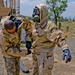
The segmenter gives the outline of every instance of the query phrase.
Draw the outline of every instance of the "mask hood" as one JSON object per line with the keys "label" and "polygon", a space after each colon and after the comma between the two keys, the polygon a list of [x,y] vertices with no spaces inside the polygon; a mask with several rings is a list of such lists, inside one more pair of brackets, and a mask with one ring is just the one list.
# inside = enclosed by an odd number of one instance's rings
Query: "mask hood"
{"label": "mask hood", "polygon": [[40,4],[35,6],[36,7],[39,9],[40,13],[40,23],[45,22],[43,21],[48,20],[48,10],[47,6],[43,4]]}
{"label": "mask hood", "polygon": [[48,9],[46,5],[44,4],[41,4],[34,6],[39,9],[40,13],[40,23],[43,27],[45,23],[46,24],[48,21]]}

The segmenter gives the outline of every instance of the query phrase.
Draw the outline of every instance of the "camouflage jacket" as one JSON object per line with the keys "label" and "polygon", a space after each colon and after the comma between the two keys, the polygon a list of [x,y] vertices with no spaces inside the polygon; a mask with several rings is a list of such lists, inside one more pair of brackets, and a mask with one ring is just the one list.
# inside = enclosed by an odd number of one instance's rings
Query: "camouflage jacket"
{"label": "camouflage jacket", "polygon": [[[28,39],[29,41],[31,38],[31,22],[27,19],[23,19],[21,18],[22,21],[24,21],[24,24],[17,30],[18,31],[12,34],[10,34],[3,28],[0,32],[0,37],[1,35],[0,40],[0,48],[2,52],[3,56],[10,57],[8,58],[14,57],[18,57],[25,56],[25,53],[20,50],[21,37],[22,33],[22,29],[24,29],[26,32],[26,36],[30,38],[30,39]],[[6,21],[8,19],[7,17]],[[4,23],[3,20],[2,22]],[[4,21],[5,21],[5,20],[4,19]]]}
{"label": "camouflage jacket", "polygon": [[[65,37],[63,32],[57,28],[57,27],[53,22],[49,21],[48,22],[46,28],[45,27],[43,35],[39,36],[37,35],[36,30],[37,29],[34,29],[32,34],[33,36],[34,42],[33,40],[32,47],[33,47],[35,52],[37,51],[42,52],[50,52],[48,51],[53,50],[57,43],[58,47],[61,47],[63,49],[61,50],[68,49],[68,45],[66,44]],[[35,31],[35,35],[34,33]],[[41,32],[40,31],[40,33],[41,33]],[[36,36],[36,37],[35,38],[35,36]]]}

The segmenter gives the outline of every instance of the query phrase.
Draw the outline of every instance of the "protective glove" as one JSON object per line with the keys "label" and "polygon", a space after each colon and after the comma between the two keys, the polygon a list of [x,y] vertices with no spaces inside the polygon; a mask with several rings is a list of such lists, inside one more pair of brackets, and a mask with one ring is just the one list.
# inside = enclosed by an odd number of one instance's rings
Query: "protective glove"
{"label": "protective glove", "polygon": [[71,61],[71,57],[70,50],[69,49],[65,49],[64,51],[63,49],[63,61],[64,59],[66,63],[67,63]]}
{"label": "protective glove", "polygon": [[26,42],[27,54],[31,54],[31,50],[30,49],[32,45],[30,44],[32,44],[31,41],[26,41]]}
{"label": "protective glove", "polygon": [[30,53],[31,55],[31,50],[29,48],[27,51],[28,56]]}

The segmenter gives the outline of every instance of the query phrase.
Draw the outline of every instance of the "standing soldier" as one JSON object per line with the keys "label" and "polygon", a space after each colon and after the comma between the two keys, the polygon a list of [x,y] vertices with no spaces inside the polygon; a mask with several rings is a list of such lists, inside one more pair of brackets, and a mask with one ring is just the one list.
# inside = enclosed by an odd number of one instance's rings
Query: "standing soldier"
{"label": "standing soldier", "polygon": [[33,75],[52,75],[51,71],[52,71],[53,66],[54,62],[54,57],[53,50],[57,43],[58,47],[61,47],[63,51],[63,59],[64,61],[66,57],[66,61],[65,61],[66,63],[71,61],[71,56],[70,51],[67,44],[66,45],[65,38],[62,31],[58,29],[58,27],[52,22],[48,20],[48,10],[47,6],[43,4],[38,4],[40,5],[35,6],[33,13],[33,20],[35,23],[35,28],[32,32],[33,41],[32,46],[33,55],[32,53],[33,57]]}
{"label": "standing soldier", "polygon": [[16,18],[12,16],[11,17],[9,16],[6,17],[4,17],[5,19],[5,23],[3,20],[4,20],[3,18],[2,20],[2,21],[1,21],[3,25],[4,25],[2,30],[0,32],[0,37],[1,35],[0,40],[0,47],[2,51],[3,56],[5,61],[5,66],[7,70],[7,75],[19,75],[20,70],[19,65],[21,66],[22,64],[20,61],[20,57],[23,56],[25,56],[25,53],[20,50],[21,36],[21,32],[23,27],[27,32],[31,27],[30,26],[31,24],[29,20],[25,19],[21,19],[21,20]]}

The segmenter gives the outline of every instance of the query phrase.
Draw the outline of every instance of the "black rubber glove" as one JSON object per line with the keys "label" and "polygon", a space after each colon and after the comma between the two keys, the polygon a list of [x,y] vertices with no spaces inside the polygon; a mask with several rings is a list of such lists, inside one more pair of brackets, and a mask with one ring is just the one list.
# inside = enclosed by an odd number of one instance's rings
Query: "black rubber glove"
{"label": "black rubber glove", "polygon": [[31,49],[30,51],[31,45],[31,41],[26,41],[26,42],[27,54],[31,54]]}

